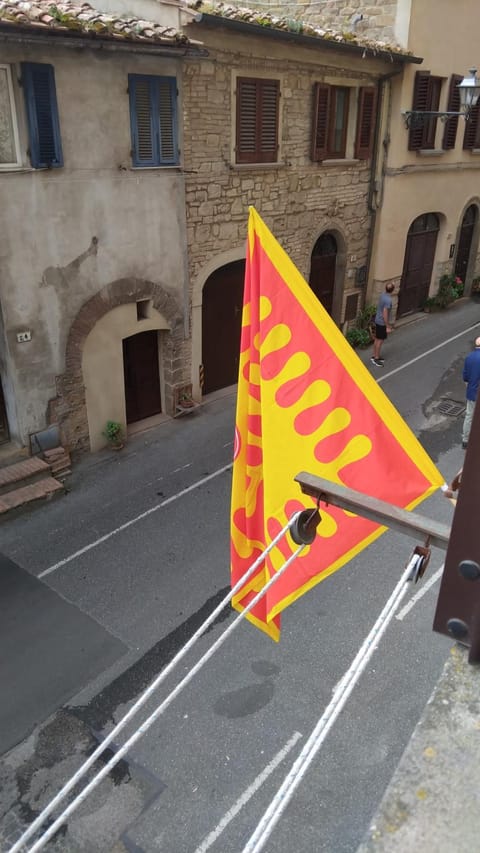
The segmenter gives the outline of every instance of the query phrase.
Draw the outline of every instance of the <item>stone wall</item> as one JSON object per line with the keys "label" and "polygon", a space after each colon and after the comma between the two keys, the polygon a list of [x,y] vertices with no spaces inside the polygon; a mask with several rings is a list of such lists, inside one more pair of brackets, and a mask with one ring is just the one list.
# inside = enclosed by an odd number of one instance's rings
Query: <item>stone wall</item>
{"label": "stone wall", "polygon": [[[253,205],[304,276],[308,280],[312,250],[318,237],[325,231],[332,231],[343,240],[346,266],[340,316],[334,319],[342,325],[346,298],[351,293],[359,293],[358,308],[362,308],[363,294],[355,285],[355,270],[367,263],[371,219],[368,207],[370,162],[350,160],[315,163],[310,160],[314,82],[324,79],[348,79],[357,86],[375,83],[371,66],[359,63],[356,69],[351,58],[330,59],[331,53],[314,63],[301,59],[300,48],[284,50],[279,58],[263,58],[271,47],[251,37],[244,53],[239,49],[238,39],[224,33],[221,48],[202,31],[197,37],[201,37],[209,51],[209,60],[189,63],[185,66],[184,87],[184,151],[186,174],[187,229],[190,283],[195,287],[207,266],[212,272],[212,260],[235,248],[245,246],[249,205]],[[232,144],[234,129],[234,73],[281,78],[281,118],[279,163],[261,166],[235,166]],[[228,50],[228,36],[232,39],[232,51]],[[193,364],[193,378],[199,369]]]}
{"label": "stone wall", "polygon": [[[364,36],[389,43],[395,43],[395,27],[397,12],[398,0],[394,2],[386,2],[379,0],[319,0],[310,4],[301,1],[289,0],[280,3],[273,0],[252,0],[246,3],[234,0],[231,5],[246,6],[283,17],[301,20],[340,32],[355,32],[359,37]],[[357,15],[363,15],[362,20],[355,21]]]}

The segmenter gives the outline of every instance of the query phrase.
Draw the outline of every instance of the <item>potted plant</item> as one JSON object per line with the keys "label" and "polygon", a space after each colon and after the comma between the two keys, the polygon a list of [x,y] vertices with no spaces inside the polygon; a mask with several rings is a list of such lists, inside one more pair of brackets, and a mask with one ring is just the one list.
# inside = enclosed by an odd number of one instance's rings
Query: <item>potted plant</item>
{"label": "potted plant", "polygon": [[120,423],[109,419],[102,434],[106,437],[112,448],[117,450],[122,448],[124,444],[123,428]]}

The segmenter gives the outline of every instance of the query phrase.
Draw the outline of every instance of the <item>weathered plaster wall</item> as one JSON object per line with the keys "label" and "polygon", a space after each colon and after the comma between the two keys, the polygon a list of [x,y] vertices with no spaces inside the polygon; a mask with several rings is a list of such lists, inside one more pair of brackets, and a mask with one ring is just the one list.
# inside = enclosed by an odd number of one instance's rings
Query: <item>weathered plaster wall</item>
{"label": "weathered plaster wall", "polygon": [[[417,56],[423,57],[422,65],[406,65],[404,75],[392,79],[391,122],[384,138],[385,149],[384,174],[380,178],[379,207],[368,297],[373,302],[388,280],[398,284],[401,280],[408,229],[417,216],[429,212],[437,213],[441,221],[430,293],[436,292],[439,277],[445,270],[450,271],[456,259],[449,259],[450,246],[458,242],[457,237],[463,214],[469,203],[476,203],[480,173],[480,158],[478,153],[463,150],[464,118],[459,118],[455,149],[443,151],[442,146],[444,124],[438,119],[434,151],[408,151],[408,133],[402,112],[411,109],[416,70],[425,70],[444,79],[439,109],[447,109],[448,85],[451,74],[466,74],[478,52],[476,30],[470,23],[478,17],[478,3],[474,0],[466,0],[459,6],[445,0],[412,0],[408,48]],[[480,269],[480,254],[477,258],[478,232],[473,241],[473,258],[468,271],[467,290],[473,277]]]}
{"label": "weathered plaster wall", "polygon": [[[181,89],[181,70],[174,60],[144,56],[59,49],[54,50],[2,46],[2,62],[15,63],[25,60],[54,64],[64,162],[64,168],[48,170],[26,169],[0,173],[2,200],[0,207],[1,300],[9,355],[8,372],[16,397],[18,422],[14,436],[25,442],[29,433],[45,427],[49,402],[69,379],[66,372],[66,350],[71,328],[82,307],[97,293],[119,279],[131,281],[130,301],[142,298],[141,288],[136,290],[135,281],[148,282],[173,299],[180,318],[185,310],[185,223],[183,178],[178,169],[132,169],[130,153],[131,145],[127,73],[163,74],[176,75]],[[190,349],[177,323],[174,348],[169,379],[179,382],[188,377]],[[31,343],[17,344],[16,333],[28,329],[32,333]],[[23,116],[22,91],[16,87],[18,113]],[[60,405],[68,434],[68,411]],[[22,134],[25,164],[27,136]],[[73,409],[83,403],[72,400]],[[78,419],[86,424],[85,414]]]}
{"label": "weathered plaster wall", "polygon": [[[201,355],[201,292],[209,273],[229,260],[244,257],[249,204],[254,206],[305,277],[309,277],[311,253],[317,239],[326,230],[336,230],[346,248],[346,275],[340,297],[341,307],[337,321],[342,322],[346,295],[356,291],[354,275],[356,268],[366,264],[370,221],[367,203],[371,163],[351,160],[314,163],[310,160],[314,82],[323,80],[340,85],[345,81],[356,86],[373,84],[388,67],[377,60],[346,57],[331,51],[312,50],[265,37],[261,39],[220,30],[209,30],[201,25],[190,28],[197,39],[202,39],[210,54],[209,59],[186,64],[184,83],[184,153],[186,170],[187,226],[190,274],[193,291],[193,383],[198,394],[198,366]],[[279,78],[281,85],[280,162],[263,166],[236,166],[234,162],[235,116],[235,79],[238,74]],[[350,132],[352,153],[356,116],[352,113]]]}

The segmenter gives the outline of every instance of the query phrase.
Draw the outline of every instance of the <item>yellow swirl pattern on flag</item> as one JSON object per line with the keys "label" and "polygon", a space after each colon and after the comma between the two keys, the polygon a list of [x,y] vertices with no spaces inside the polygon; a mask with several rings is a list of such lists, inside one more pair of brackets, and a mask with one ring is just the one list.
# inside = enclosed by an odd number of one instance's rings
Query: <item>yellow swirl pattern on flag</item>
{"label": "yellow swirl pattern on flag", "polygon": [[[231,512],[231,557],[232,585],[237,582],[295,511],[315,506],[311,498],[301,494],[293,479],[302,469],[410,510],[444,483],[444,479],[394,406],[372,377],[255,210],[250,208],[237,402]],[[323,508],[315,542],[305,549],[247,617],[276,640],[280,637],[280,611],[347,562],[386,530],[372,522],[333,507]],[[297,547],[287,534],[233,599],[233,606],[241,611]]]}

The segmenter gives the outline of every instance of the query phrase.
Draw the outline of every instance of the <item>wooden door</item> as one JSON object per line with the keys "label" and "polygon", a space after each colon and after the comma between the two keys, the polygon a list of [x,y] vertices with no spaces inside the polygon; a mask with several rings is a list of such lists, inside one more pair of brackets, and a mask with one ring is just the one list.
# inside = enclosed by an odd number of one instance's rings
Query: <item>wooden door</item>
{"label": "wooden door", "polygon": [[324,234],[318,239],[312,252],[309,282],[311,289],[330,315],[332,315],[337,252],[337,245],[334,236],[329,234]]}
{"label": "wooden door", "polygon": [[130,337],[123,340],[123,350],[126,414],[127,423],[132,423],[161,412],[160,380],[158,350],[158,333],[154,331],[146,331]]}
{"label": "wooden door", "polygon": [[207,394],[238,382],[238,375],[245,267],[245,261],[241,260],[226,265],[215,271],[208,279],[203,289],[202,318],[202,360],[204,371],[204,380],[203,393]]}
{"label": "wooden door", "polygon": [[435,254],[438,231],[438,220],[435,214],[426,214],[416,219],[410,228],[407,239],[402,277],[400,286],[397,315],[399,317],[421,310],[429,292]]}
{"label": "wooden door", "polygon": [[0,377],[0,444],[9,441],[9,432],[8,423],[5,406],[2,385]]}
{"label": "wooden door", "polygon": [[460,232],[455,264],[455,275],[461,278],[462,282],[465,283],[473,235],[477,217],[477,209],[475,205],[470,205],[464,215]]}

